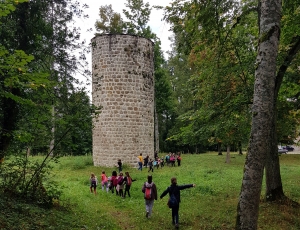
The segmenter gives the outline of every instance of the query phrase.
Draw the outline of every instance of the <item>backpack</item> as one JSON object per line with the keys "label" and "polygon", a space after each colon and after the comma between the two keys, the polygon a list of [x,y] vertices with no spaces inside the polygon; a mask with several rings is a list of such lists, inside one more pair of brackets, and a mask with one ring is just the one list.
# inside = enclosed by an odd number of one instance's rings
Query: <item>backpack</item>
{"label": "backpack", "polygon": [[152,196],[152,184],[154,183],[149,184],[147,181],[144,186],[145,186],[145,189],[144,198],[148,200],[151,200]]}
{"label": "backpack", "polygon": [[131,177],[127,177],[127,184],[129,187],[132,183],[132,181]]}
{"label": "backpack", "polygon": [[117,184],[118,180],[116,176],[112,176],[112,178],[111,178],[113,186],[117,186],[118,182]]}
{"label": "backpack", "polygon": [[124,177],[120,176],[117,181],[118,186],[119,185],[122,185],[123,183],[123,178]]}
{"label": "backpack", "polygon": [[178,206],[178,202],[174,194],[172,193],[169,199],[168,204],[169,208],[174,208],[172,207]]}

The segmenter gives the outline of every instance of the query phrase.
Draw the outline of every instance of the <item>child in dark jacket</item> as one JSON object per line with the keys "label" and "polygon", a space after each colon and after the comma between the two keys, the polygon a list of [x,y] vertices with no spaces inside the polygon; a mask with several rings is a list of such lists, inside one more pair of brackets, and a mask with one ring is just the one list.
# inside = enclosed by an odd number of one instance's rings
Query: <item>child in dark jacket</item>
{"label": "child in dark jacket", "polygon": [[118,159],[117,165],[119,173],[122,171],[122,163],[121,159]]}
{"label": "child in dark jacket", "polygon": [[153,161],[151,158],[148,163],[149,168],[148,172],[152,171],[153,173]]}
{"label": "child in dark jacket", "polygon": [[[111,181],[111,190],[113,194],[115,190],[117,185],[117,179],[116,181],[117,176],[117,172],[115,171],[112,172]],[[118,196],[118,193],[116,190],[117,194]]]}
{"label": "child in dark jacket", "polygon": [[179,228],[179,213],[178,215],[179,209],[179,203],[181,202],[180,197],[180,190],[183,190],[187,188],[195,187],[195,184],[179,185],[177,185],[177,180],[174,176],[172,179],[171,177],[171,186],[170,186],[161,194],[160,198],[162,199],[165,195],[169,193],[170,198],[171,197],[173,193],[175,197],[177,202],[175,203],[178,203],[174,206],[170,208],[172,208],[172,224],[174,224],[176,228]]}
{"label": "child in dark jacket", "polygon": [[129,172],[125,172],[124,183],[125,181],[125,190],[123,198],[127,197],[126,196],[127,193],[130,198],[130,191],[131,185],[133,181],[137,181],[135,179],[133,180],[129,174]]}

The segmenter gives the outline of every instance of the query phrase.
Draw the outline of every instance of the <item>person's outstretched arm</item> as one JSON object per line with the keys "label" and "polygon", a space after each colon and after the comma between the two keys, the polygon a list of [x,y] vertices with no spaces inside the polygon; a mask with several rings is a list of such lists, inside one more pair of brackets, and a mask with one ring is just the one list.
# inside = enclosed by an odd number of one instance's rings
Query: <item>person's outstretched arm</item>
{"label": "person's outstretched arm", "polygon": [[179,190],[183,190],[187,188],[195,187],[197,185],[193,184],[188,184],[186,185],[180,185],[178,186]]}

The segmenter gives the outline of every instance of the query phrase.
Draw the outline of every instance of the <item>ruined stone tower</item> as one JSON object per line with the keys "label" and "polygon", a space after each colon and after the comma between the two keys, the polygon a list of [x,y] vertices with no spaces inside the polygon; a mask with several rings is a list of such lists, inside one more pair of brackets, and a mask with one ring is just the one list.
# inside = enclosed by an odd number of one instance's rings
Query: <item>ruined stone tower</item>
{"label": "ruined stone tower", "polygon": [[92,39],[92,96],[93,104],[97,106],[102,106],[100,115],[94,120],[93,141],[93,160],[95,166],[111,166],[116,165],[118,159],[121,159],[123,163],[133,166],[137,166],[137,157],[141,152],[145,158],[146,155],[152,156],[154,151],[154,66],[153,45],[152,41],[138,36],[128,35],[109,35],[98,35]]}

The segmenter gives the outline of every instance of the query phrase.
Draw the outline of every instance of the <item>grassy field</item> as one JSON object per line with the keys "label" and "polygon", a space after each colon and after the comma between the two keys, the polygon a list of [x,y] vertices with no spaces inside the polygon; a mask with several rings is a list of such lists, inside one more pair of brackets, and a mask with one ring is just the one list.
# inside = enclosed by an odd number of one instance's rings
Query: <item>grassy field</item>
{"label": "grassy field", "polygon": [[[109,177],[114,168],[93,167],[91,156],[67,157],[60,158],[59,163],[54,165],[53,176],[63,188],[63,195],[58,206],[50,210],[41,209],[37,207],[17,201],[0,201],[0,229],[114,229],[173,229],[171,222],[171,211],[166,205],[168,197],[155,201],[152,217],[148,219],[145,218],[145,206],[141,188],[148,175],[148,171],[144,168],[142,172],[134,168],[125,167],[123,171],[129,171],[133,179],[137,179],[131,186],[131,198],[122,199],[114,194],[104,192],[98,185],[98,192],[96,196],[89,192],[89,176],[92,171],[100,178],[103,169]],[[183,155],[182,166],[174,167],[155,168],[153,174],[153,180],[157,186],[159,196],[170,184],[170,178],[176,176],[179,184],[195,183],[197,187],[181,191],[180,220],[180,229],[234,229],[238,198],[241,186],[242,175],[245,156],[240,156],[235,153],[231,154],[231,164],[225,164],[225,156],[218,156],[215,152],[196,155]],[[273,230],[284,229],[300,229],[300,210],[291,206],[260,202],[259,229]],[[285,194],[294,201],[300,202],[300,155],[287,155],[280,156],[282,182]]]}

